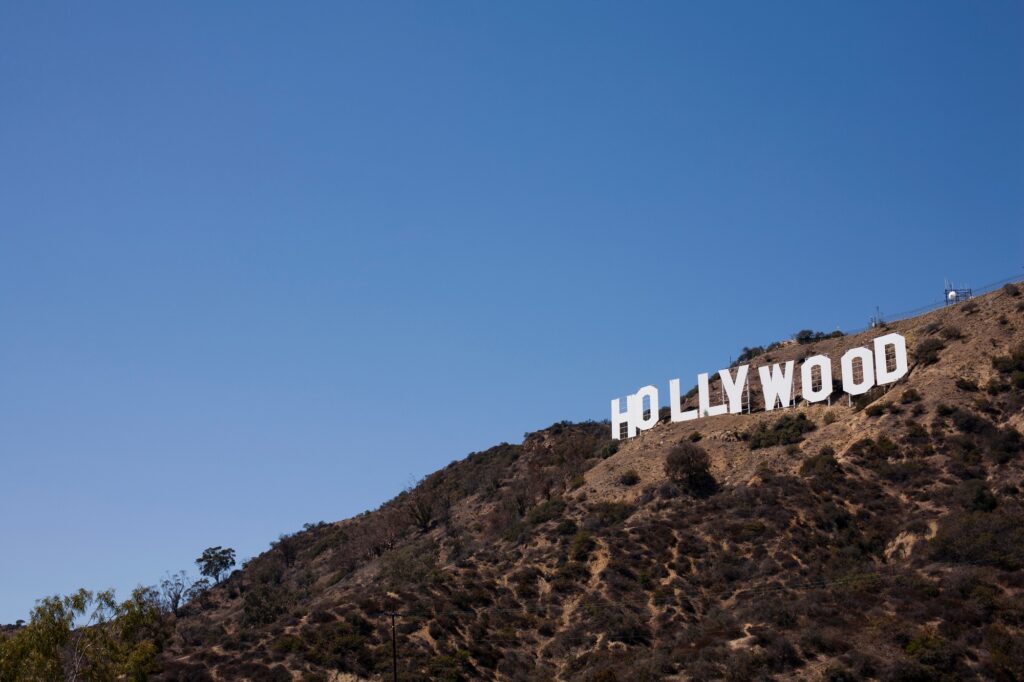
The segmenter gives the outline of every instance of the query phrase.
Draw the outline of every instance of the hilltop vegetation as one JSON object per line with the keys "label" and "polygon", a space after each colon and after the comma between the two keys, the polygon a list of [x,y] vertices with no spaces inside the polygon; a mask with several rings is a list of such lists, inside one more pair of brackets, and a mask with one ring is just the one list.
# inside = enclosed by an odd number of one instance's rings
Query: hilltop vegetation
{"label": "hilltop vegetation", "polygon": [[[709,418],[699,425],[663,423],[629,442],[611,441],[608,423],[558,424],[451,464],[372,512],[339,523],[311,523],[173,611],[159,611],[160,628],[121,641],[153,643],[146,669],[120,669],[135,678],[291,680],[382,679],[392,671],[391,615],[395,614],[398,663],[402,680],[566,680],[755,679],[1010,680],[1024,678],[1024,504],[1024,317],[1016,294],[1007,290],[893,325],[916,350],[910,374],[887,391],[821,405]],[[810,334],[802,341],[772,348],[774,362],[866,344],[873,335]]]}

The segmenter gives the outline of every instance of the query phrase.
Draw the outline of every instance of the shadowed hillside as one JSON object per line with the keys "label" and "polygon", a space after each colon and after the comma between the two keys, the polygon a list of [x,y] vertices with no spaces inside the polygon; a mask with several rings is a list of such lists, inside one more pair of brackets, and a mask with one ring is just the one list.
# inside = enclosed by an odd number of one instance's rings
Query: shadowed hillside
{"label": "shadowed hillside", "polygon": [[853,336],[813,338],[783,343],[749,359],[753,366],[825,353],[837,368],[842,352],[890,330],[906,335],[912,366],[906,378],[851,402],[837,392],[833,403],[716,417],[678,424],[663,422],[630,441],[610,441],[608,423],[561,423],[455,462],[371,513],[335,523],[307,525],[185,605],[172,621],[160,660],[165,680],[306,680],[391,679],[393,615],[399,674],[402,680],[656,680],[753,679],[1014,680],[1024,678],[1024,512],[1021,491],[1024,486],[1024,297],[1013,285],[978,299]]}

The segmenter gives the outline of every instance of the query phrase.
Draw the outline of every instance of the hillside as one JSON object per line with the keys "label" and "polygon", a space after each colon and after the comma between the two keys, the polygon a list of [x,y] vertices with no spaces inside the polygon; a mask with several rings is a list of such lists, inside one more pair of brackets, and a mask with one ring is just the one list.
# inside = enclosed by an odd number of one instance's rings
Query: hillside
{"label": "hillside", "polygon": [[[1024,512],[1021,494],[1024,465],[1024,296],[1009,287],[969,302],[886,326],[906,336],[912,356],[909,376],[850,404],[838,391],[832,404],[709,418],[675,425],[666,420],[630,441],[610,441],[607,423],[558,424],[451,464],[372,513],[336,523],[314,524],[282,540],[182,610],[161,659],[164,680],[291,680],[391,679],[391,616],[395,612],[399,679],[601,680],[808,679],[1021,679],[1024,675]],[[780,345],[751,359],[752,366],[826,353],[833,359],[883,332],[872,330],[856,335]],[[701,488],[666,477],[665,459],[679,443],[693,443],[707,453],[715,487]]]}

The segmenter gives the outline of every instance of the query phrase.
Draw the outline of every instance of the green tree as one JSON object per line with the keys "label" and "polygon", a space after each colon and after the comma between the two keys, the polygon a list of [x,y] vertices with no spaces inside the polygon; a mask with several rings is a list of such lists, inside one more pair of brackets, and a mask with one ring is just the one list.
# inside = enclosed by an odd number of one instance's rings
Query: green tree
{"label": "green tree", "polygon": [[276,542],[272,542],[271,546],[279,551],[286,567],[291,567],[297,558],[299,550],[299,544],[294,535],[288,535],[282,534]]}
{"label": "green tree", "polygon": [[121,679],[140,681],[157,671],[156,658],[168,636],[167,625],[160,608],[159,596],[153,588],[139,587],[126,602],[118,603],[112,591],[93,593],[83,589],[71,595],[49,597],[39,600],[31,615],[29,623],[5,640],[0,640],[0,679],[12,682],[47,680],[79,680],[103,682]]}
{"label": "green tree", "polygon": [[225,548],[218,546],[207,548],[195,562],[199,568],[201,574],[212,579],[215,584],[219,583],[222,577],[229,569],[235,565],[235,550],[231,548]]}
{"label": "green tree", "polygon": [[705,450],[694,443],[687,441],[683,441],[672,449],[668,454],[665,465],[665,473],[674,482],[685,487],[693,494],[702,497],[712,494],[717,488],[717,483],[710,472],[710,460]]}

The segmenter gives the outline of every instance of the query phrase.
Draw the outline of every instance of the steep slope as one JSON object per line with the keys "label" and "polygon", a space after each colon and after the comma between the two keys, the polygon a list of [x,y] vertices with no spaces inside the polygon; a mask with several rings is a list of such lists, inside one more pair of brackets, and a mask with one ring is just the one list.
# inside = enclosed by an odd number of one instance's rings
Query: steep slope
{"label": "steep slope", "polygon": [[[400,679],[628,680],[685,679],[1020,679],[1024,674],[1024,572],[1024,454],[1024,296],[1011,288],[887,327],[905,335],[914,356],[908,377],[853,402],[836,394],[833,404],[710,418],[675,425],[666,420],[631,441],[611,442],[607,423],[559,424],[453,463],[374,512],[338,523],[313,525],[281,541],[185,609],[164,659],[164,679],[391,679],[393,612]],[[706,450],[717,489],[696,492],[665,474],[667,454],[684,441]],[[783,344],[751,360],[754,366],[825,353],[837,364],[842,353],[883,333],[875,330],[851,336]]]}

